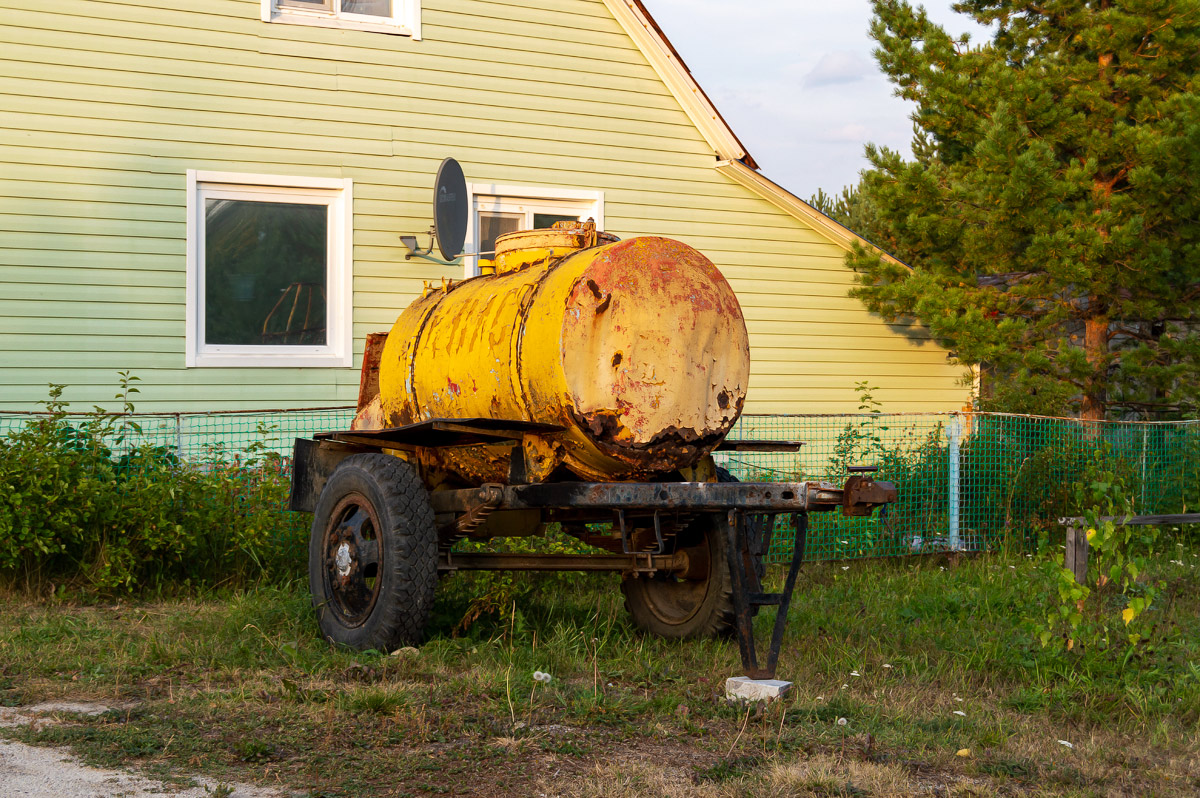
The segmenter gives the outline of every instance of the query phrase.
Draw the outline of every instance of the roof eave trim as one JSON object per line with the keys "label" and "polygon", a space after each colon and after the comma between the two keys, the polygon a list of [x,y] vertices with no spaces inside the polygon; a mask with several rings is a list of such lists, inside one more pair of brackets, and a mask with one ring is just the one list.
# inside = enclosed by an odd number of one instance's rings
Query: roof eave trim
{"label": "roof eave trim", "polygon": [[746,162],[753,168],[756,164],[694,78],[654,20],[638,0],[603,0],[605,5],[650,63],[719,159]]}
{"label": "roof eave trim", "polygon": [[852,250],[855,243],[879,254],[884,260],[908,268],[912,268],[876,245],[817,210],[801,199],[738,160],[727,159],[716,162],[716,169],[741,185],[749,189],[794,217],[807,223],[824,238],[848,251]]}

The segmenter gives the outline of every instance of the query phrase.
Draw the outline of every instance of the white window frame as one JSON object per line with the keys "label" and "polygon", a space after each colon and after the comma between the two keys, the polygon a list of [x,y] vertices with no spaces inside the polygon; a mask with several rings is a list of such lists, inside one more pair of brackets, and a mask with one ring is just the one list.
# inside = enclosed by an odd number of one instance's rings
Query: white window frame
{"label": "white window frame", "polygon": [[[352,366],[352,179],[303,177],[187,170],[187,244],[185,366],[190,367],[330,367],[343,368]],[[325,205],[329,208],[326,269],[327,339],[325,345],[218,345],[205,343],[204,290],[204,262],[205,201],[209,197],[258,201],[293,202]]]}
{"label": "white window frame", "polygon": [[332,0],[335,10],[331,12],[318,9],[307,9],[281,5],[275,0],[261,0],[261,18],[263,22],[292,24],[358,30],[408,36],[415,40],[421,40],[421,11],[420,0],[392,0],[393,16],[389,18],[366,15],[344,13],[340,11],[340,0]]}
{"label": "white window frame", "polygon": [[478,216],[480,211],[525,213],[530,227],[534,213],[563,214],[577,214],[583,219],[594,218],[598,230],[604,230],[604,191],[545,186],[519,186],[485,183],[467,183],[470,209],[464,251],[469,254],[464,256],[464,278],[478,276],[479,245]]}

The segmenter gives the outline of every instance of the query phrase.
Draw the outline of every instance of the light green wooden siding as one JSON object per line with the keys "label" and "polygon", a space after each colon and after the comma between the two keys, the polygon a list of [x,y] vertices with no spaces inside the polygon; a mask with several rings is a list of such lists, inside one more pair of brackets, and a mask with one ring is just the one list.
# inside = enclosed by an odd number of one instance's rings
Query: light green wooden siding
{"label": "light green wooden siding", "polygon": [[957,409],[967,396],[943,350],[892,331],[845,296],[852,277],[842,265],[842,250],[713,169],[714,155],[659,78],[599,0],[424,0],[422,41],[374,33],[262,23],[257,0],[122,2],[63,0],[46,7],[0,0],[0,375],[0,409],[28,409],[46,394],[47,382],[68,383],[66,397],[82,407],[111,400],[119,368],[142,377],[138,408],[168,410],[296,407],[352,403],[357,393],[358,369],[184,369],[186,169],[352,178],[354,182],[354,325],[356,360],[366,333],[386,329],[427,280],[461,277],[461,269],[405,259],[397,235],[427,230],[432,176],[443,156],[454,155],[475,182],[604,190],[608,229],[620,235],[658,234],[679,238],[706,252],[724,270],[742,299],[754,347],[751,412],[834,412],[854,408],[853,382],[868,379],[889,410]]}

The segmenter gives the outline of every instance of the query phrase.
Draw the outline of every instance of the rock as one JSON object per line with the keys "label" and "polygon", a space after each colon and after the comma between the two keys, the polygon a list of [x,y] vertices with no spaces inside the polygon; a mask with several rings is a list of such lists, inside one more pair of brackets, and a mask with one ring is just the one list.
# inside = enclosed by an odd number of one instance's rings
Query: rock
{"label": "rock", "polygon": [[726,698],[731,701],[738,702],[770,701],[781,698],[792,686],[791,682],[773,679],[767,680],[758,680],[740,675],[740,677],[731,677],[726,680]]}

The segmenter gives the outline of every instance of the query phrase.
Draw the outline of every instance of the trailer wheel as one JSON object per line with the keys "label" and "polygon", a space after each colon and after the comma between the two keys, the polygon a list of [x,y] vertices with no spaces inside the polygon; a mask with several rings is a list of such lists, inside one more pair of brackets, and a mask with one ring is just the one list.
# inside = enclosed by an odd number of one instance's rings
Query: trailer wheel
{"label": "trailer wheel", "polygon": [[[639,629],[664,638],[679,639],[718,636],[731,632],[734,624],[731,577],[728,570],[726,538],[719,533],[713,516],[703,516],[681,535],[682,548],[689,554],[689,560],[707,563],[706,576],[693,579],[681,578],[672,574],[660,574],[653,577],[627,578],[622,581],[625,604],[633,622]],[[718,482],[738,482],[736,478],[723,468],[717,468]],[[761,578],[763,567],[761,559],[755,565]]]}
{"label": "trailer wheel", "polygon": [[400,645],[419,643],[432,606],[437,576],[436,530],[428,493],[412,467],[392,455],[360,454],[345,458],[329,478],[316,505],[309,547],[309,583],[320,629],[325,639],[360,650],[373,649],[389,651]]}

